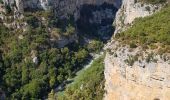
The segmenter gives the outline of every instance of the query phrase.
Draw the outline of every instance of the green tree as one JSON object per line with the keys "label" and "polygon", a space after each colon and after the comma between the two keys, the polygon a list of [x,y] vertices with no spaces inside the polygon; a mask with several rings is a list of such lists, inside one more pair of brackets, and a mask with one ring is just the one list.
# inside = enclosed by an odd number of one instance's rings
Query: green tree
{"label": "green tree", "polygon": [[22,66],[22,84],[24,84],[28,83],[29,79],[29,71],[27,66]]}
{"label": "green tree", "polygon": [[88,54],[88,52],[84,49],[80,50],[75,54],[75,55],[78,62],[78,63],[82,63],[86,58],[87,60]]}
{"label": "green tree", "polygon": [[49,78],[49,83],[51,88],[54,87],[57,81],[56,78],[57,77],[56,72],[56,68],[54,67],[50,67],[49,72],[50,80]]}

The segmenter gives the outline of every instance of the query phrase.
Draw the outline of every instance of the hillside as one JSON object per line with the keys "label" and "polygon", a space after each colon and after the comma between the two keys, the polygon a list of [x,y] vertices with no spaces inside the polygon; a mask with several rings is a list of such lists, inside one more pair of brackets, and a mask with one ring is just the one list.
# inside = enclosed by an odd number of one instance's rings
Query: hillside
{"label": "hillside", "polygon": [[[42,99],[48,98],[48,94],[54,89],[61,84],[66,80],[70,78],[75,77],[76,72],[82,69],[85,64],[92,58],[92,54],[98,52],[102,49],[103,45],[103,41],[99,39],[99,37],[89,39],[89,42],[86,42],[84,35],[78,34],[78,29],[76,29],[76,23],[75,19],[72,15],[73,13],[64,17],[58,13],[54,12],[55,8],[47,9],[29,8],[34,6],[35,1],[26,2],[15,0],[8,1],[4,0],[7,2],[0,4],[1,9],[0,20],[0,99],[5,98],[10,100],[17,99],[17,100]],[[76,10],[73,7],[72,10]],[[102,19],[108,19],[103,17]],[[63,7],[59,10],[64,9]],[[75,6],[80,6],[79,4]],[[90,12],[95,12],[96,10]],[[29,3],[25,5],[25,3]],[[112,10],[116,8],[114,7]],[[94,35],[91,36],[95,37]]]}
{"label": "hillside", "polygon": [[134,48],[138,46],[142,46],[144,48],[158,49],[159,46],[159,50],[158,51],[165,53],[170,53],[170,28],[169,30],[170,24],[170,17],[169,19],[170,11],[170,7],[165,7],[159,12],[151,16],[143,18],[139,18],[137,19],[133,22],[133,26],[126,31],[119,34],[115,37],[117,39],[123,43],[124,44],[130,44],[131,47]]}
{"label": "hillside", "polygon": [[169,81],[170,65],[170,46],[169,42],[170,38],[170,17],[169,19],[170,13],[170,7],[166,6],[156,13],[150,16],[135,19],[131,25],[124,31],[115,35],[112,39],[112,41],[108,43],[105,47],[107,53],[105,59],[105,77],[106,81],[105,86],[107,92],[105,95],[105,100],[110,100],[113,98],[116,100],[126,100],[124,99],[131,100],[131,99],[138,100],[169,100],[169,96],[170,90],[169,85],[170,85]]}
{"label": "hillside", "polygon": [[103,99],[104,91],[104,59],[105,55],[103,55],[93,61],[93,63],[86,69],[78,75],[74,82],[67,87],[66,88],[64,92],[63,93],[62,91],[63,95],[59,94],[58,99],[59,100],[75,100],[79,99],[94,100],[101,100]]}
{"label": "hillside", "polygon": [[0,0],[0,100],[83,100],[164,100],[170,100],[170,87],[170,7],[167,0]]}

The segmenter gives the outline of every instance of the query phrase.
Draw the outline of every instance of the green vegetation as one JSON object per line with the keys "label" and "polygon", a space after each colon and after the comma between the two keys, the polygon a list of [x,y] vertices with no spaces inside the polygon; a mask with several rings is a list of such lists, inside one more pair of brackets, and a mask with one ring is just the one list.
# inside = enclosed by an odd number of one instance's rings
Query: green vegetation
{"label": "green vegetation", "polygon": [[136,48],[138,46],[136,44],[132,42],[131,44],[130,42],[130,48]]}
{"label": "green vegetation", "polygon": [[141,2],[147,3],[156,4],[164,3],[168,0],[138,0]]}
{"label": "green vegetation", "polygon": [[103,46],[104,46],[102,42],[97,40],[92,40],[87,46],[88,50],[91,52],[98,52],[102,50]]}
{"label": "green vegetation", "polygon": [[[85,45],[80,45],[79,42],[70,44],[62,48],[57,48],[57,45],[49,39],[53,38],[52,35],[69,37],[70,35],[74,35],[76,31],[74,25],[70,19],[65,22],[56,19],[52,12],[43,12],[39,11],[41,12],[36,12],[32,13],[28,12],[25,13],[25,18],[21,20],[18,20],[18,22],[27,22],[29,26],[27,30],[23,32],[23,30],[19,29],[9,29],[4,26],[0,22],[0,88],[5,92],[7,99],[12,100],[27,100],[32,99],[34,100],[46,98],[51,90],[69,78],[74,77],[76,71],[80,70],[87,61],[92,48],[89,48]],[[38,63],[33,63],[33,57],[37,57]],[[97,49],[102,46],[97,45]],[[51,28],[52,32],[48,32]],[[19,36],[24,37],[19,39]],[[42,17],[45,19],[42,21]],[[54,34],[53,31],[54,29]]]}
{"label": "green vegetation", "polygon": [[153,56],[154,58],[154,53],[153,52],[149,54],[148,55],[146,58],[146,62],[148,63],[154,60]]}
{"label": "green vegetation", "polygon": [[3,4],[3,0],[0,0],[0,3]]}
{"label": "green vegetation", "polygon": [[91,66],[78,76],[74,83],[67,87],[65,91],[64,90],[64,95],[61,95],[57,98],[60,100],[101,100],[103,99],[104,89],[104,66],[103,62],[104,60],[104,56],[101,56],[101,57],[95,60]]}
{"label": "green vegetation", "polygon": [[10,6],[8,5],[6,5],[5,8],[7,14],[11,14],[12,10]]}
{"label": "green vegetation", "polygon": [[[1,38],[1,56],[2,56],[0,60],[0,88],[1,88],[5,91],[8,98],[11,99],[22,99],[27,100],[31,98],[34,99],[42,98],[48,94],[48,91],[64,81],[65,80],[70,77],[73,77],[74,73],[76,70],[81,68],[81,67],[88,57],[89,52],[83,47],[79,47],[78,49],[74,49],[66,47],[64,48],[59,49],[51,47],[48,41],[48,35],[44,29],[42,28],[30,29],[26,34],[22,40],[18,40],[17,34],[14,33],[3,27],[1,27],[1,34],[0,32]],[[31,56],[31,54],[32,50],[38,58],[38,64],[33,63]]]}
{"label": "green vegetation", "polygon": [[138,55],[134,55],[136,56],[129,56],[129,58],[124,61],[130,66],[133,66],[136,60],[137,62],[138,58]]}
{"label": "green vegetation", "polygon": [[38,27],[39,23],[37,22],[39,22],[37,18],[37,17],[31,15],[31,16],[26,17],[26,21],[30,26],[34,27]]}
{"label": "green vegetation", "polygon": [[153,48],[153,45],[157,45],[161,47],[160,49],[163,49],[165,53],[166,52],[170,52],[170,18],[169,19],[170,11],[170,7],[165,7],[159,12],[151,16],[143,18],[139,18],[135,20],[133,26],[126,31],[119,34],[118,34],[116,38],[118,38],[122,43],[129,44],[131,48],[135,48],[137,46],[142,46],[144,48]]}

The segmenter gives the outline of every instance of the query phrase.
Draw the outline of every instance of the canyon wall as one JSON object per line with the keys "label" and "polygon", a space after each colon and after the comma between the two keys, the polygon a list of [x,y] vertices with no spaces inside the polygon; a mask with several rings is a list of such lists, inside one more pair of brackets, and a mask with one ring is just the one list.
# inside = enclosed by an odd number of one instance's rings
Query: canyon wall
{"label": "canyon wall", "polygon": [[[56,18],[60,19],[64,21],[67,19],[70,19],[68,18],[73,17],[75,23],[77,27],[76,26],[76,31],[79,31],[79,33],[83,34],[87,34],[88,32],[92,32],[89,34],[96,34],[102,38],[105,38],[105,36],[107,33],[112,34],[112,30],[111,29],[113,20],[114,22],[115,15],[118,9],[121,5],[121,0],[3,0],[5,6],[9,6],[14,12],[14,16],[9,16],[14,19],[14,21],[11,23],[4,23],[6,27],[11,27],[14,29],[24,29],[24,31],[27,27],[27,23],[17,23],[15,20],[17,20],[19,18],[24,18],[23,13],[25,12],[29,12],[42,10],[46,11],[51,10],[55,13]],[[77,38],[71,38],[67,39],[63,38],[61,40],[57,41],[57,45],[58,43],[59,47],[63,47],[64,45],[62,44],[67,44]],[[2,20],[6,18],[6,15],[1,17],[1,14],[0,16],[2,19]],[[56,41],[55,39],[51,39],[52,41]],[[111,36],[107,36],[107,38],[109,37]],[[74,36],[71,37],[75,37],[75,34]],[[76,32],[77,35],[78,32]]]}
{"label": "canyon wall", "polygon": [[[113,41],[109,43],[108,43],[105,49],[109,49],[110,52],[107,53],[105,59],[105,73],[104,71],[106,81],[105,86],[106,92],[104,100],[169,100],[170,98],[170,67],[170,55],[169,57],[167,53],[162,56],[160,56],[155,53],[152,54],[154,60],[149,62],[147,62],[148,56],[154,51],[143,51],[140,47],[133,49],[132,49],[127,46],[121,46],[118,41]],[[139,59],[132,63],[131,65],[131,63],[127,61],[131,59]]]}
{"label": "canyon wall", "polygon": [[81,6],[86,4],[87,5],[102,5],[103,3],[112,4],[116,7],[119,8],[121,5],[121,0],[3,0],[3,1],[6,5],[10,5],[12,7],[16,8],[17,11],[22,12],[25,10],[23,9],[42,9],[46,10],[53,9],[57,11],[57,12],[61,14],[59,15],[66,16],[68,14],[72,14],[77,11],[80,7]]}
{"label": "canyon wall", "polygon": [[[73,17],[75,22],[77,25],[78,26],[77,29],[80,30],[80,33],[85,33],[96,34],[102,38],[107,38],[111,37],[112,33],[113,28],[112,30],[112,22],[114,21],[117,10],[120,8],[122,1],[123,0],[3,0],[5,5],[8,6],[13,9],[18,18],[21,18],[17,16],[27,11],[50,10],[52,10],[55,14],[56,17],[60,19],[68,19],[71,17]],[[103,36],[107,34],[111,34],[108,36]]]}
{"label": "canyon wall", "polygon": [[[169,54],[158,55],[156,52],[149,49],[145,51],[140,47],[135,48],[131,48],[127,45],[123,45],[117,41],[116,40],[112,40],[104,47],[107,52],[105,59],[105,69],[104,73],[106,82],[105,83],[105,88],[106,92],[104,98],[104,100],[169,100],[170,98],[170,58]],[[123,0],[122,6],[117,13],[114,25],[116,28],[115,34],[117,34],[123,31],[124,31],[132,25],[135,18],[143,17],[148,16],[161,9],[162,5],[157,4],[159,5],[144,4],[135,2],[137,0]],[[152,61],[151,62],[149,56],[153,57]]]}

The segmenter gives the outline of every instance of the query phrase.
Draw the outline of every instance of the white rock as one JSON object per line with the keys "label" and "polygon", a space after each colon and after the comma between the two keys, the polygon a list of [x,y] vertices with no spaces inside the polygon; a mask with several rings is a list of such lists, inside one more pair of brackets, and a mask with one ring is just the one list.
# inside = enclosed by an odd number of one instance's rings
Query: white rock
{"label": "white rock", "polygon": [[[116,57],[110,53],[107,53],[105,59],[105,68],[104,73],[106,82],[105,83],[105,89],[107,92],[107,94],[105,94],[104,100],[112,100],[114,97],[114,100],[133,100],[131,99],[138,100],[155,100],[153,99],[158,98],[161,100],[170,100],[170,96],[168,95],[170,92],[170,66],[169,61],[163,61],[161,57],[157,55],[153,54],[153,58],[157,58],[158,62],[151,61],[147,63],[146,62],[145,60],[147,57],[152,51],[153,50],[145,50],[148,51],[138,56],[140,56],[144,58],[143,60],[139,62],[138,60],[131,66],[130,66],[124,61],[130,57],[128,55],[134,56],[140,52],[145,52],[139,47],[135,48],[132,53],[129,51],[127,45],[126,47],[118,46],[117,42],[114,41],[108,44],[105,48],[105,49],[110,48],[113,52],[117,53],[117,57]],[[170,53],[165,55],[170,56]],[[114,49],[118,47],[119,49]],[[121,51],[124,50],[124,52]]]}
{"label": "white rock", "polygon": [[33,59],[33,63],[38,64],[38,57],[34,57]]}
{"label": "white rock", "polygon": [[23,35],[19,35],[18,38],[22,40],[23,39],[24,39]]}

